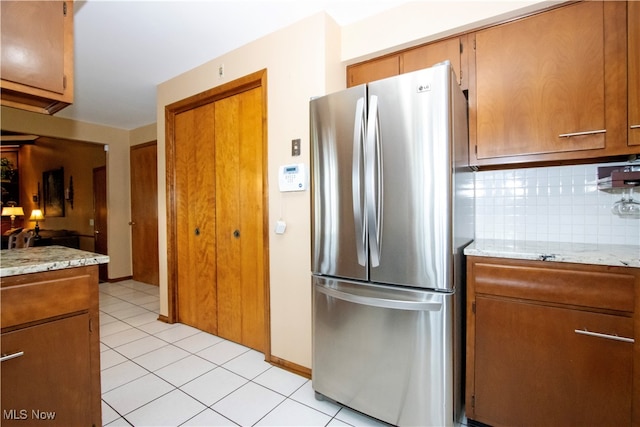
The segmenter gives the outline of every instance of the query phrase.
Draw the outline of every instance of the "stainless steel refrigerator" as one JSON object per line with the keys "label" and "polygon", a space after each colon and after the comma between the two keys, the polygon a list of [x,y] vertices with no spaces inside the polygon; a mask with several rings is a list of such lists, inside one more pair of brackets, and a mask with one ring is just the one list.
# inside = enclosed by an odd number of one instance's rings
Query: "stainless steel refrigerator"
{"label": "stainless steel refrigerator", "polygon": [[312,244],[313,340],[312,383],[318,399],[326,398],[391,424],[411,426],[451,426],[461,415],[463,346],[462,337],[464,277],[463,249],[474,237],[474,176],[468,165],[468,129],[466,101],[448,61],[430,68],[370,83],[311,100],[310,111],[312,157]]}

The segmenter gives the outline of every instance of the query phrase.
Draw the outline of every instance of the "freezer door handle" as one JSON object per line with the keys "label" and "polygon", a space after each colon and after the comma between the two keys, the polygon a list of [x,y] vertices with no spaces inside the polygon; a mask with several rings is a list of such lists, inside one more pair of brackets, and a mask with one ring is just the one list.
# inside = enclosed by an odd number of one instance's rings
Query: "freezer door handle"
{"label": "freezer door handle", "polygon": [[354,128],[353,142],[352,187],[356,248],[358,264],[362,266],[366,266],[366,253],[367,235],[366,216],[364,213],[364,198],[362,192],[362,183],[364,155],[365,129],[365,100],[362,96],[356,103],[355,123]]}
{"label": "freezer door handle", "polygon": [[380,264],[381,249],[382,207],[382,180],[383,182],[382,156],[380,144],[380,139],[378,109],[378,96],[372,95],[369,101],[369,112],[367,124],[365,159],[365,167],[366,173],[365,177],[367,216],[367,222],[371,260],[371,266],[377,268]]}
{"label": "freezer door handle", "polygon": [[316,287],[317,291],[331,297],[336,298],[341,300],[358,304],[376,307],[402,310],[421,311],[440,311],[442,308],[442,303],[430,301],[412,301],[399,299],[383,298],[375,298],[354,293],[341,291],[334,288],[318,285]]}

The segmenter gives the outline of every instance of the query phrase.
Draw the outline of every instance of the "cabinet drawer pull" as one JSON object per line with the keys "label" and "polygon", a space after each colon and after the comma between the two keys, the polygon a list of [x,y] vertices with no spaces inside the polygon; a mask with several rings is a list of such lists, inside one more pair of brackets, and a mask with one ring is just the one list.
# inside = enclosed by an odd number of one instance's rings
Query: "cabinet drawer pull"
{"label": "cabinet drawer pull", "polygon": [[604,334],[595,332],[588,331],[586,328],[583,330],[575,329],[575,333],[580,334],[596,337],[626,342],[633,343],[635,342],[633,338],[622,337],[617,335]]}
{"label": "cabinet drawer pull", "polygon": [[586,131],[580,132],[561,134],[558,136],[561,138],[578,136],[591,135],[595,134],[606,133],[606,128],[601,130]]}
{"label": "cabinet drawer pull", "polygon": [[19,357],[23,356],[24,354],[23,350],[18,352],[10,354],[2,354],[0,357],[0,362],[2,362]]}
{"label": "cabinet drawer pull", "polygon": [[636,124],[638,125],[632,125],[631,124],[630,129],[640,129],[640,124]]}

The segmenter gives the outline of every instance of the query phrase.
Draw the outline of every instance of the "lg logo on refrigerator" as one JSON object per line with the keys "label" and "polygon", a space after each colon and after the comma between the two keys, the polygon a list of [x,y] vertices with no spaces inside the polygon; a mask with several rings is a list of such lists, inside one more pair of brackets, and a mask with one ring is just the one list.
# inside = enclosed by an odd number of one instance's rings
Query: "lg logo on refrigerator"
{"label": "lg logo on refrigerator", "polygon": [[425,83],[427,84],[419,84],[417,88],[417,92],[419,93],[424,92],[431,91],[431,84],[429,83]]}

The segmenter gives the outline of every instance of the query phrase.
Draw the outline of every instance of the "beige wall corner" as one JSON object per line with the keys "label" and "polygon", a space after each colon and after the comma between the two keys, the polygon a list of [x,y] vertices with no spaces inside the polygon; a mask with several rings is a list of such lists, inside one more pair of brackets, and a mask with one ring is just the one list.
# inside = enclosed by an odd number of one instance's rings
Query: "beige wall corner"
{"label": "beige wall corner", "polygon": [[29,112],[6,107],[2,107],[0,111],[0,121],[2,129],[16,132],[29,133],[55,138],[103,144],[108,145],[107,160],[107,200],[109,212],[108,221],[108,246],[110,261],[108,268],[109,278],[120,278],[132,275],[131,256],[131,239],[129,222],[130,212],[129,148],[130,132],[125,130],[76,121],[68,119]]}
{"label": "beige wall corner", "polygon": [[132,146],[157,140],[157,123],[153,123],[148,125],[140,127],[136,129],[132,129],[129,136],[130,140],[130,145]]}
{"label": "beige wall corner", "polygon": [[392,9],[346,26],[342,28],[342,46],[341,59],[347,63],[354,63],[387,53],[442,38],[451,35],[494,23],[562,3],[558,1],[522,0],[494,1],[446,1],[430,0],[408,2]]}

